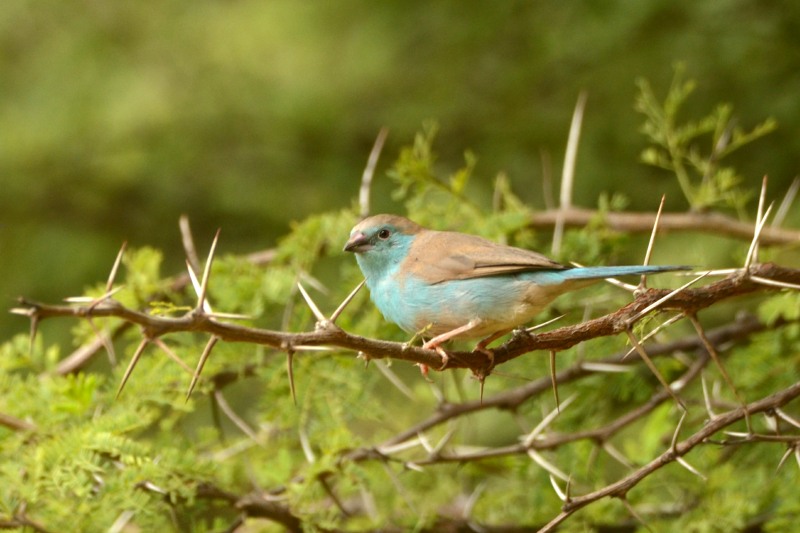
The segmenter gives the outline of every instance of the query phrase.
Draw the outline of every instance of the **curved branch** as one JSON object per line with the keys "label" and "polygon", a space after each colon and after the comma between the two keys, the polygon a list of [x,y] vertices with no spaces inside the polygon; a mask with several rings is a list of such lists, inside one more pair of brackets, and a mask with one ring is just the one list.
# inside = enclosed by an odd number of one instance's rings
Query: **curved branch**
{"label": "curved branch", "polygon": [[[334,346],[362,353],[369,358],[393,358],[438,368],[442,358],[434,351],[397,342],[370,339],[348,333],[329,321],[319,322],[314,332],[291,333],[244,326],[222,322],[196,309],[180,317],[156,316],[127,308],[110,298],[91,306],[50,305],[21,299],[20,303],[26,307],[25,312],[32,320],[69,316],[81,318],[115,317],[140,326],[145,337],[150,339],[177,332],[206,332],[228,342],[245,342],[266,345],[282,350],[301,351],[303,346]],[[589,339],[620,334],[640,312],[669,294],[670,290],[650,289],[636,297],[633,302],[613,313],[578,324],[534,335],[526,334],[518,335],[494,350],[494,362],[500,364],[535,350],[564,350]],[[800,270],[787,268],[768,263],[751,267],[748,277],[737,273],[703,287],[681,291],[661,307],[693,314],[721,300],[760,291],[776,290],[774,287],[753,281],[749,276],[756,276],[769,281],[800,285]],[[448,368],[468,368],[485,372],[486,358],[484,352],[451,352]]]}
{"label": "curved branch", "polygon": [[[620,232],[637,233],[648,233],[653,230],[656,214],[648,212],[605,212],[575,207],[564,209],[554,209],[535,213],[530,216],[529,226],[533,228],[553,228],[558,220],[562,220],[565,225],[571,227],[583,227],[599,217],[611,228]],[[749,240],[753,238],[753,224],[739,221],[719,213],[687,212],[685,213],[662,213],[658,226],[659,232],[676,231],[690,231],[729,236],[736,239]],[[760,245],[773,245],[795,243],[800,240],[800,231],[775,227],[765,227],[760,238]]]}
{"label": "curved branch", "polygon": [[[629,321],[646,308],[668,294],[668,290],[651,289],[640,295],[631,303],[616,312],[572,326],[561,328],[532,336],[526,335],[514,337],[508,342],[494,351],[495,363],[505,362],[533,350],[562,350],[592,338],[614,335],[624,332]],[[681,311],[687,314],[694,314],[722,300],[766,290],[767,285],[753,281],[750,276],[796,285],[800,285],[800,270],[783,267],[770,263],[753,266],[748,276],[739,273],[733,274],[721,280],[696,289],[687,289],[677,294],[660,308]],[[460,352],[457,356],[464,357]]]}
{"label": "curved branch", "polygon": [[280,524],[285,527],[288,532],[299,532],[303,530],[301,520],[291,512],[288,506],[277,501],[268,499],[260,492],[254,491],[241,497],[223,490],[210,483],[202,483],[197,486],[196,492],[198,497],[209,499],[217,499],[225,501],[249,517],[264,518]]}
{"label": "curved branch", "polygon": [[[710,420],[704,427],[683,441],[679,442],[656,458],[618,481],[595,491],[578,497],[574,497],[565,502],[561,513],[542,529],[541,532],[553,531],[555,527],[579,509],[593,502],[608,496],[615,497],[623,497],[641,481],[655,471],[675,461],[686,454],[698,445],[703,443],[719,431],[745,418],[747,414],[751,414],[769,411],[779,408],[800,396],[800,381],[790,387],[757,401],[719,415]],[[761,442],[757,439],[751,439],[755,442]]]}

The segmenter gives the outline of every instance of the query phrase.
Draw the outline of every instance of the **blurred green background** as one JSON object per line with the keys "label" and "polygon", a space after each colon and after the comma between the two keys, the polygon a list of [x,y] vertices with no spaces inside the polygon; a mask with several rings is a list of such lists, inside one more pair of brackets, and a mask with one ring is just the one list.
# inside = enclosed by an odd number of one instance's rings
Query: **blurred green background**
{"label": "blurred green background", "polygon": [[[202,250],[217,227],[223,228],[220,252],[244,252],[270,247],[290,223],[315,212],[352,204],[370,147],[382,125],[391,129],[374,187],[374,211],[401,209],[391,201],[385,171],[427,118],[440,123],[437,147],[443,167],[458,167],[467,148],[478,156],[473,195],[487,198],[497,172],[506,171],[521,199],[542,208],[542,158],[550,158],[558,176],[572,111],[580,90],[589,91],[578,162],[576,203],[592,208],[603,191],[626,193],[634,210],[654,210],[663,191],[672,210],[687,209],[672,176],[637,162],[645,141],[638,131],[642,119],[633,109],[637,77],[648,78],[661,96],[667,92],[675,61],[685,61],[688,75],[699,82],[686,113],[706,114],[717,102],[732,102],[738,122],[747,129],[770,115],[779,121],[779,130],[733,157],[733,163],[755,188],[764,174],[770,175],[770,198],[779,198],[798,171],[800,135],[800,3],[790,0],[502,2],[344,1],[336,2],[147,0],[135,2],[3,0],[0,9],[0,302],[9,307],[17,295],[51,301],[81,292],[85,285],[104,280],[121,242],[164,248],[169,274],[183,268],[177,219],[187,213]],[[27,329],[25,321],[7,315],[0,323],[2,335]]]}

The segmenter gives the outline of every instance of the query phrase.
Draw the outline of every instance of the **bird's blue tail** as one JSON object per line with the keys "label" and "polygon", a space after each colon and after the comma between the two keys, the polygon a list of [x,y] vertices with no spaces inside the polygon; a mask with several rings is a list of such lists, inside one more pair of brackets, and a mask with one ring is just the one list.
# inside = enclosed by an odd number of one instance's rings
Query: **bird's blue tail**
{"label": "bird's blue tail", "polygon": [[665,272],[691,270],[691,267],[670,265],[664,266],[657,266],[632,265],[628,266],[608,266],[586,267],[578,267],[566,270],[558,271],[563,280],[588,280],[631,275],[651,274]]}

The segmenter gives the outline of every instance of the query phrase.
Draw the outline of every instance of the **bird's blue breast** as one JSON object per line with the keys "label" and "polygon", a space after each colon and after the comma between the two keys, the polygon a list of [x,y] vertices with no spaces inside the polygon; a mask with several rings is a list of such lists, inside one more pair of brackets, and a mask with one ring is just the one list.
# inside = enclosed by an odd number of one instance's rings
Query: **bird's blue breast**
{"label": "bird's blue breast", "polygon": [[[455,329],[475,319],[481,319],[482,325],[467,336],[485,336],[497,331],[513,327],[528,320],[553,298],[548,290],[538,285],[529,273],[455,280],[434,284],[429,284],[415,276],[404,275],[397,269],[394,273],[369,286],[373,300],[386,319],[396,324],[406,331],[414,333],[427,328],[430,335],[436,335]],[[554,277],[550,283],[558,283]]]}

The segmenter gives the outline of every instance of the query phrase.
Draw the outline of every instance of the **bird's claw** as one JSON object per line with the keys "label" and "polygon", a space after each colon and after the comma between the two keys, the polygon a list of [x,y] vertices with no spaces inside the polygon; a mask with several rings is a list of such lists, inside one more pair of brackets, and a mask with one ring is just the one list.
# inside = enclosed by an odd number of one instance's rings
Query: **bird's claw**
{"label": "bird's claw", "polygon": [[445,350],[441,347],[439,343],[435,343],[434,341],[429,341],[424,343],[422,347],[424,349],[432,349],[436,351],[440,355],[442,362],[441,366],[437,370],[442,371],[446,369],[449,361],[449,356]]}
{"label": "bird's claw", "polygon": [[439,371],[442,371],[446,369],[449,362],[449,357],[445,350],[439,347],[437,347],[436,351],[441,356],[442,360],[442,364],[440,368],[439,367]]}
{"label": "bird's claw", "polygon": [[429,378],[429,366],[425,364],[421,363],[417,363],[420,369],[421,374],[426,381],[433,384],[433,380]]}

